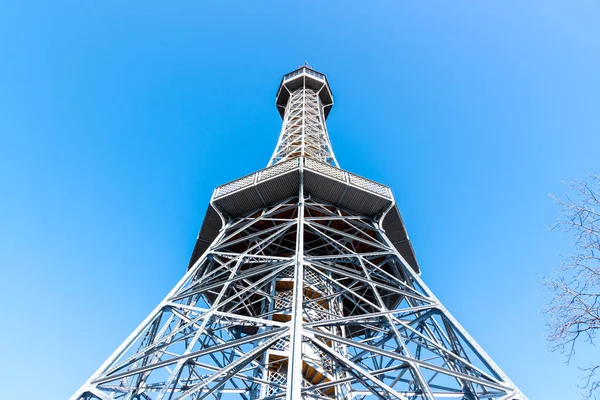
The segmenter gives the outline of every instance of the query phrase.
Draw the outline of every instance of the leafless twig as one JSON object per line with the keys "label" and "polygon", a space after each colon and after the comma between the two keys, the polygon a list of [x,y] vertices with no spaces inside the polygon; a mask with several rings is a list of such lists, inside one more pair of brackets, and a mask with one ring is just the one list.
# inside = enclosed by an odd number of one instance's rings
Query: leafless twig
{"label": "leafless twig", "polygon": [[[554,349],[566,353],[567,363],[571,361],[578,343],[587,342],[592,345],[600,327],[600,175],[590,174],[588,182],[578,180],[568,183],[564,182],[569,191],[564,200],[551,195],[552,199],[561,207],[561,218],[551,229],[559,228],[573,235],[573,251],[565,257],[560,267],[556,268],[551,276],[544,280],[544,285],[548,287],[553,296],[548,306],[544,311],[548,318],[549,333],[548,338]],[[600,367],[600,359],[598,364],[582,369],[585,373],[583,389],[587,398],[592,397],[600,388],[600,379],[594,375]]]}

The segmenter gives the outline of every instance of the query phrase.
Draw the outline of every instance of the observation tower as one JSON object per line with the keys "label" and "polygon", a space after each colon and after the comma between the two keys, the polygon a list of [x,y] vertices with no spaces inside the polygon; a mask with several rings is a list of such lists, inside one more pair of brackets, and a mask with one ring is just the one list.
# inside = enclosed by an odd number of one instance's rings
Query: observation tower
{"label": "observation tower", "polygon": [[328,399],[347,400],[388,399],[419,400],[449,399],[524,400],[522,393],[441,304],[420,278],[420,269],[392,193],[388,187],[339,168],[325,124],[334,98],[326,77],[305,64],[282,78],[275,101],[283,122],[278,142],[266,168],[215,188],[185,275],[139,326],[73,396],[71,400],[274,399]]}

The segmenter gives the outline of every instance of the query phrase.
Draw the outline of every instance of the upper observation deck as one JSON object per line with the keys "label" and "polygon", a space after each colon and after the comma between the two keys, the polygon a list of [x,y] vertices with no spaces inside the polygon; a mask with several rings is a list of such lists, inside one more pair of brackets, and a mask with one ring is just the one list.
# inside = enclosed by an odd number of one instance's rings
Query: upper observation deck
{"label": "upper observation deck", "polygon": [[306,64],[283,76],[282,80],[279,87],[276,98],[276,103],[279,113],[283,119],[290,95],[297,90],[303,88],[311,89],[318,93],[322,105],[323,105],[324,116],[326,119],[333,105],[333,96],[329,84],[325,75],[313,69]]}

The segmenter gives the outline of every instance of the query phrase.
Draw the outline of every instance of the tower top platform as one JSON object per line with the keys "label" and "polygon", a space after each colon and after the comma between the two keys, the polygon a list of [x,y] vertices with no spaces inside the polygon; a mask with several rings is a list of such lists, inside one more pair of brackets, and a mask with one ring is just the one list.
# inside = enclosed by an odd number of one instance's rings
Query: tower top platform
{"label": "tower top platform", "polygon": [[291,93],[301,88],[311,89],[317,92],[324,108],[324,115],[326,119],[333,105],[333,96],[329,84],[325,75],[313,69],[305,63],[297,69],[283,76],[276,97],[276,105],[282,118],[284,117],[286,106],[290,97]]}

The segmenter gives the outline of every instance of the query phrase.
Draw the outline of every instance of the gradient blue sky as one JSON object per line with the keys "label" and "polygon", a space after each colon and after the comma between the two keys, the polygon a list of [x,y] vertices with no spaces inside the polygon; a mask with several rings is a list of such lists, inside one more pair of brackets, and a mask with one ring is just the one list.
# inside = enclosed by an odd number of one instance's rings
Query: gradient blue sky
{"label": "gradient blue sky", "polygon": [[[306,61],[329,76],[336,102],[327,123],[336,155],[343,168],[392,186],[422,266],[424,280],[484,348],[531,399],[576,399],[579,391],[576,365],[566,366],[562,355],[548,352],[541,309],[547,296],[539,280],[561,261],[558,254],[568,252],[569,236],[547,229],[559,212],[547,195],[565,191],[559,181],[585,177],[587,171],[599,171],[600,125],[600,3],[594,0],[422,1],[327,2],[80,1],[0,1],[0,284],[3,399],[64,399],[70,396],[154,307],[184,272],[213,187],[264,167],[275,145],[281,121],[273,102],[280,77]],[[598,349],[581,346],[575,361],[599,358]]]}

